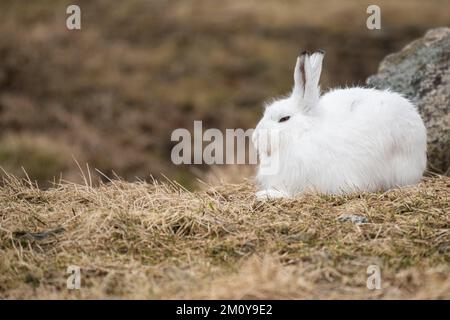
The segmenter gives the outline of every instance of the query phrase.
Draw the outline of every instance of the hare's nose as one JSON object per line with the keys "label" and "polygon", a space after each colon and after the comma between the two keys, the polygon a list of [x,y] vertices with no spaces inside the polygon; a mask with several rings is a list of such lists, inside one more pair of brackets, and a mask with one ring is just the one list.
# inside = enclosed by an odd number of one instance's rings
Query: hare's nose
{"label": "hare's nose", "polygon": [[264,129],[255,130],[255,131],[252,136],[252,141],[256,149],[258,155],[266,157],[271,155],[272,151],[271,141],[270,136],[270,131],[263,128]]}

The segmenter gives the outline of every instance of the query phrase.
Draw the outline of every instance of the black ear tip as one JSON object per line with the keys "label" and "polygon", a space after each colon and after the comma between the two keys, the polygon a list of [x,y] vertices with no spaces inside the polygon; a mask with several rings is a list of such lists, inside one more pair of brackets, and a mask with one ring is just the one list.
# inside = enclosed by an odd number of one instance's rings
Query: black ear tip
{"label": "black ear tip", "polygon": [[326,52],[324,52],[326,51],[322,49],[318,49],[317,52],[323,54],[324,56]]}
{"label": "black ear tip", "polygon": [[301,55],[309,55],[310,54],[309,51],[305,50],[301,52]]}

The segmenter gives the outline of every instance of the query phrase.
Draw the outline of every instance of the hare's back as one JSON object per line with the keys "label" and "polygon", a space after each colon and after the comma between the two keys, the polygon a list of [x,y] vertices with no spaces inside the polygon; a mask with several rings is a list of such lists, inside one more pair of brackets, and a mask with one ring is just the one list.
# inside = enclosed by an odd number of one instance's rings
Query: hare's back
{"label": "hare's back", "polygon": [[323,115],[335,118],[342,118],[348,120],[353,118],[358,119],[368,118],[372,121],[379,119],[380,121],[399,120],[400,117],[409,121],[413,120],[421,122],[421,120],[416,109],[412,103],[397,93],[386,90],[384,91],[368,88],[362,88],[357,87],[353,88],[332,90],[321,97],[319,104],[319,108]]}

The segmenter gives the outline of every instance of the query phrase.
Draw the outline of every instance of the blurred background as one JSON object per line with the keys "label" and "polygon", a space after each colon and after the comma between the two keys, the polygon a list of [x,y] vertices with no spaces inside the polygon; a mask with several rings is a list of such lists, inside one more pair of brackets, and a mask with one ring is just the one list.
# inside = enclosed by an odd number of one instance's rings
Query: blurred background
{"label": "blurred background", "polygon": [[[158,178],[165,176],[175,179],[188,188],[196,188],[197,179],[238,181],[252,174],[249,168],[197,166],[174,166],[170,160],[170,152],[175,143],[170,140],[171,132],[177,128],[193,129],[193,120],[203,120],[203,128],[253,128],[261,116],[263,102],[272,97],[288,93],[292,85],[292,73],[297,54],[304,49],[323,49],[327,52],[321,88],[362,84],[369,75],[376,73],[379,62],[388,54],[398,50],[413,39],[423,36],[427,29],[450,24],[449,0],[343,1],[260,0],[232,1],[190,0],[178,1],[156,0],[136,0],[118,1],[106,0],[74,1],[52,0],[27,1],[23,0],[1,0],[0,5],[0,166],[9,173],[24,177],[24,170],[44,188],[61,177],[67,180],[79,182],[81,178],[75,159],[84,167],[97,168],[108,176],[117,175],[127,180]],[[70,31],[66,27],[66,7],[74,3],[81,7],[81,30]],[[367,30],[367,6],[374,3],[381,7],[381,30]]]}

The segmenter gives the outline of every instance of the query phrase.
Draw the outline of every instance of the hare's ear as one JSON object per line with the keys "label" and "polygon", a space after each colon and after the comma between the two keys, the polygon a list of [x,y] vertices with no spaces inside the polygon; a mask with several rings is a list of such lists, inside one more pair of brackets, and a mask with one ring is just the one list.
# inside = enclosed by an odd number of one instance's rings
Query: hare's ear
{"label": "hare's ear", "polygon": [[311,55],[310,58],[310,62],[312,71],[311,78],[311,82],[318,86],[319,81],[322,69],[322,64],[325,53],[325,51],[321,50],[319,50]]}
{"label": "hare's ear", "polygon": [[292,94],[297,97],[303,97],[305,89],[306,78],[305,77],[305,61],[308,56],[308,52],[304,51],[297,59],[296,65],[294,71],[294,86]]}
{"label": "hare's ear", "polygon": [[324,56],[324,51],[319,51],[310,55],[305,52],[297,59],[297,63],[294,75],[295,84],[293,94],[297,97],[299,97],[299,104],[305,113],[311,111],[318,102],[320,95],[319,81],[322,68],[322,63]]}

